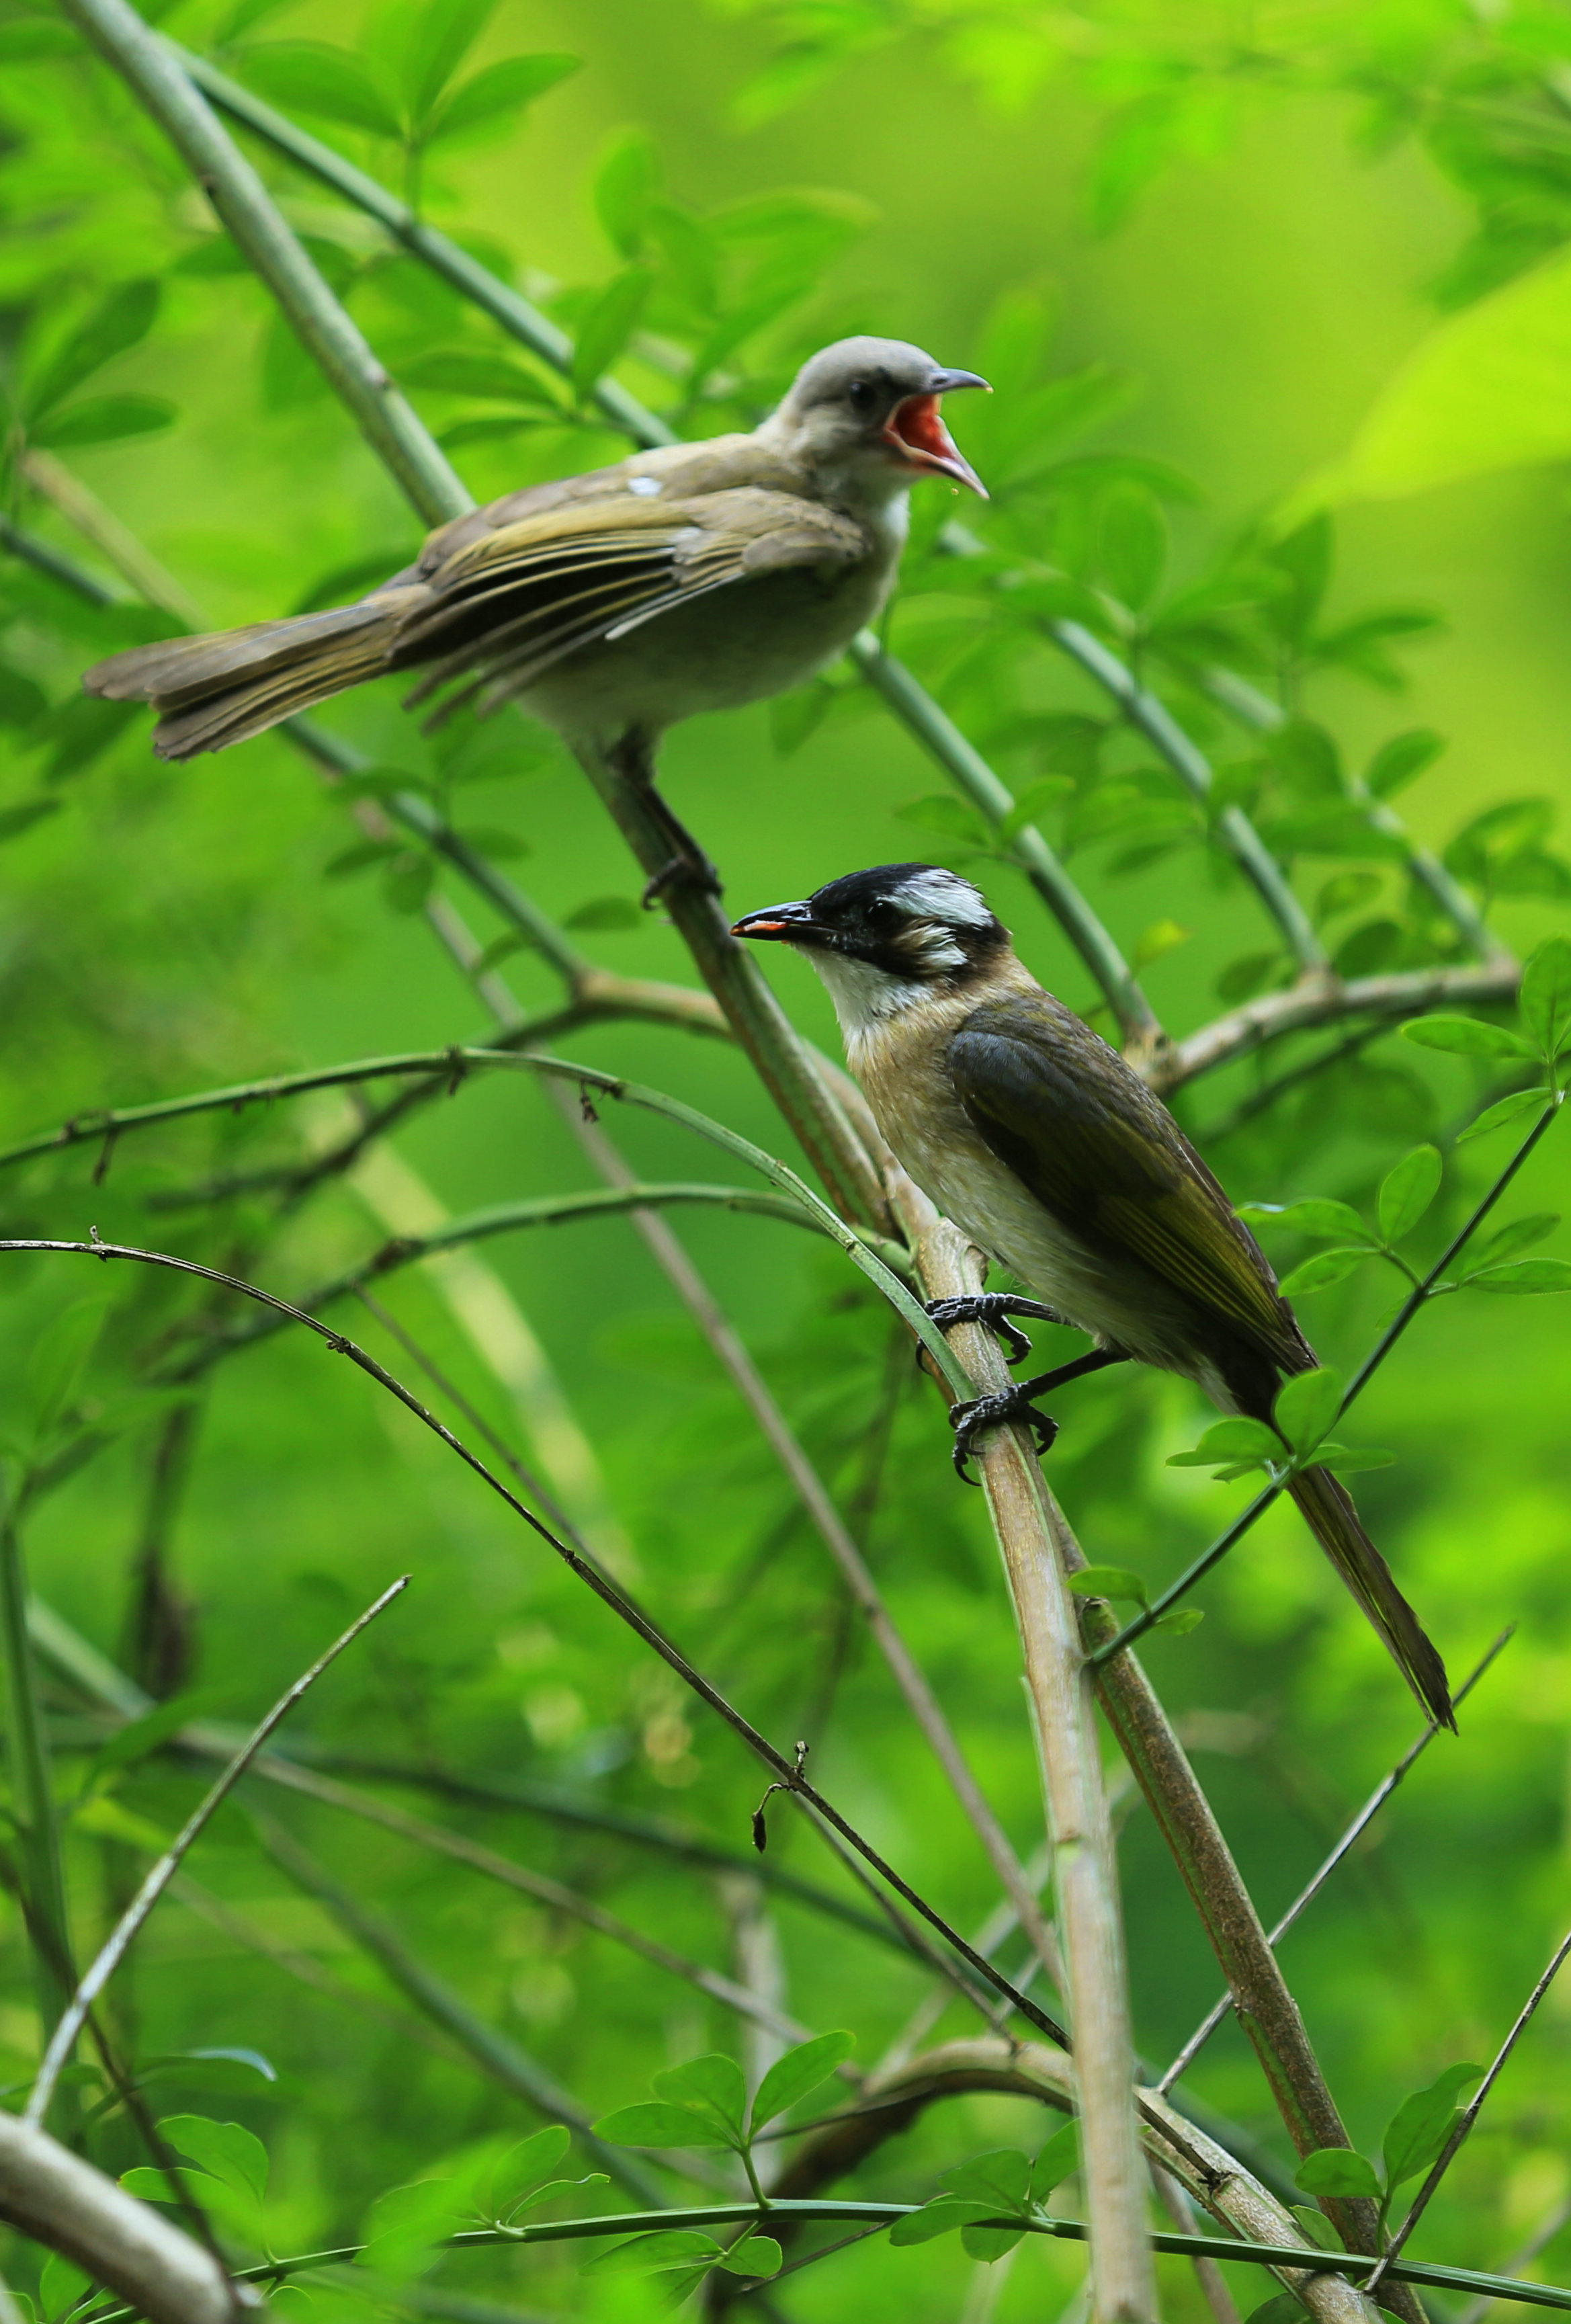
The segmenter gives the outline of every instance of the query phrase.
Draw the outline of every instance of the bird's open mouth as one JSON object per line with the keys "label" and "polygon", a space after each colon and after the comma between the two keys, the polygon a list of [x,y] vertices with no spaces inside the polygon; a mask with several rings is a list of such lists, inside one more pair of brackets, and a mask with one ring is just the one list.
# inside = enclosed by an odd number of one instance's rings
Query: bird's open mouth
{"label": "bird's open mouth", "polygon": [[883,430],[883,441],[903,463],[927,474],[942,475],[971,489],[984,499],[989,497],[978,476],[955,444],[941,417],[939,396],[934,392],[906,397],[894,409]]}

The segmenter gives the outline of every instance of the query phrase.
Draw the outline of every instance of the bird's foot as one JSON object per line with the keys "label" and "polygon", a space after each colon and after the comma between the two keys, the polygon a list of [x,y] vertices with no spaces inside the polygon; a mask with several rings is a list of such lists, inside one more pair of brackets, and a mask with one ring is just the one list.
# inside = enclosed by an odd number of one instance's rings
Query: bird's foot
{"label": "bird's foot", "polygon": [[718,872],[708,857],[700,853],[695,855],[676,853],[647,882],[641,896],[641,907],[648,911],[674,890],[684,889],[718,897],[724,891]]}
{"label": "bird's foot", "polygon": [[952,1405],[949,1416],[956,1434],[951,1454],[957,1473],[965,1483],[976,1485],[981,1481],[968,1473],[967,1464],[979,1435],[997,1426],[1021,1422],[1034,1430],[1038,1455],[1049,1452],[1060,1430],[1056,1420],[1037,1409],[1031,1398],[1041,1389],[1041,1381],[1030,1381],[1014,1386],[1010,1390]]}
{"label": "bird's foot", "polygon": [[1012,1365],[1023,1360],[1032,1348],[1029,1337],[1007,1319],[1012,1314],[1023,1314],[1056,1323],[1061,1320],[1055,1311],[1039,1302],[1006,1294],[974,1294],[932,1301],[925,1307],[930,1318],[944,1332],[959,1323],[983,1323],[1007,1343],[1007,1361]]}

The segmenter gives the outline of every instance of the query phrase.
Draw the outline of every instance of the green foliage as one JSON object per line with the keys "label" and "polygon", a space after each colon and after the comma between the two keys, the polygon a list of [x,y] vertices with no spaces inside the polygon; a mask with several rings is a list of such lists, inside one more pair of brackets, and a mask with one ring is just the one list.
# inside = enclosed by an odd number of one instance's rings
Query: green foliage
{"label": "green foliage", "polygon": [[1296,2185],[1319,2198],[1364,2198],[1377,2202],[1383,2229],[1401,2186],[1427,2173],[1440,2155],[1461,2116],[1456,2101],[1462,2089],[1480,2078],[1482,2068],[1460,2063],[1448,2068],[1431,2084],[1404,2099],[1386,2128],[1382,2144],[1383,2169],[1377,2170],[1364,2155],[1341,2146],[1318,2150],[1307,2156],[1295,2172]]}

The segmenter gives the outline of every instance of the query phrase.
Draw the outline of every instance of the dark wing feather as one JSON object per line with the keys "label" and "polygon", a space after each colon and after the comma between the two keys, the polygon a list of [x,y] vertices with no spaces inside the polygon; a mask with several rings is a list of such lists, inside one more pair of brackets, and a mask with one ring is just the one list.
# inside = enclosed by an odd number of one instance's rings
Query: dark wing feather
{"label": "dark wing feather", "polygon": [[1242,1341],[1274,1364],[1294,1371],[1314,1361],[1259,1248],[1233,1213],[1218,1184],[1166,1111],[1120,1057],[1073,1014],[1045,994],[982,1006],[962,1023],[951,1042],[948,1059],[962,1104],[980,1136],[1057,1219],[1091,1247],[1126,1262],[1132,1257],[1187,1297],[1210,1335]]}
{"label": "dark wing feather", "polygon": [[428,593],[400,624],[389,665],[395,669],[434,664],[422,693],[466,669],[521,687],[566,654],[599,639],[615,639],[706,592],[789,567],[841,567],[868,556],[873,545],[864,526],[842,513],[785,493],[741,487],[681,501],[622,496],[549,509],[467,540],[425,575]]}

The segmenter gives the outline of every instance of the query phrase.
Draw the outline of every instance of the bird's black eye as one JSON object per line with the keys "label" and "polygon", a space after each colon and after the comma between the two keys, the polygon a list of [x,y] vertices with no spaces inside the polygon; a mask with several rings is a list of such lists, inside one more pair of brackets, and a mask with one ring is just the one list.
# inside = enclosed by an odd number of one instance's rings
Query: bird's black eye
{"label": "bird's black eye", "polygon": [[904,916],[896,906],[886,900],[873,902],[867,909],[866,918],[868,927],[878,935],[891,935],[903,925]]}
{"label": "bird's black eye", "polygon": [[857,378],[850,383],[846,392],[848,399],[853,410],[861,414],[871,410],[876,401],[876,392],[871,383],[864,379]]}

